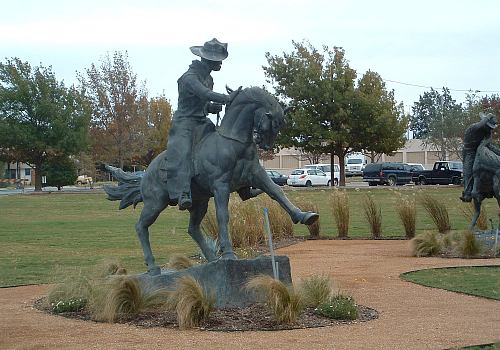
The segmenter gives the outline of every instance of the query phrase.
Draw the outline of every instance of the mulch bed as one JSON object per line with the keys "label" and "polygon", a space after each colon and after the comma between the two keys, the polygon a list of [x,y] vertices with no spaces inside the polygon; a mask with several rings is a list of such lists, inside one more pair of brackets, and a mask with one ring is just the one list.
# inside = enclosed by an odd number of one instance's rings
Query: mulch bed
{"label": "mulch bed", "polygon": [[[334,320],[315,314],[314,309],[310,308],[306,309],[299,317],[296,324],[290,325],[281,325],[276,323],[267,308],[260,304],[255,304],[245,308],[223,309],[217,309],[212,312],[208,320],[199,327],[200,330],[229,332],[234,331],[270,331],[322,327],[325,327],[346,324],[353,324],[370,321],[378,318],[378,311],[364,306],[358,305],[358,319],[354,320]],[[140,314],[133,318],[124,318],[117,321],[117,323],[128,324],[143,328],[157,327],[178,328],[175,312],[155,312],[153,311]],[[64,317],[90,321],[91,317],[90,313],[86,311],[76,312],[69,312],[53,314],[44,297],[34,302],[35,308],[44,312]]]}

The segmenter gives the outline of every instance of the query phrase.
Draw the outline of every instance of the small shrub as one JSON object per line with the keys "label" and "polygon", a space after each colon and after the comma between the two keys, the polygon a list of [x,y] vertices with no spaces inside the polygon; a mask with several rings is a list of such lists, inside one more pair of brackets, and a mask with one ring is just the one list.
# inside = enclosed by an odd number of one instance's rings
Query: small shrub
{"label": "small shrub", "polygon": [[415,236],[416,228],[416,202],[414,196],[413,198],[409,196],[405,195],[401,195],[398,200],[396,209],[399,217],[403,225],[405,232],[405,236],[410,239]]}
{"label": "small shrub", "polygon": [[247,282],[246,288],[255,292],[259,295],[263,296],[266,304],[271,310],[278,324],[294,324],[303,309],[303,305],[301,295],[292,289],[287,287],[284,283],[267,275],[262,275],[253,278]]}
{"label": "small shrub", "polygon": [[421,202],[425,209],[431,217],[437,228],[440,233],[445,233],[450,231],[451,227],[449,218],[448,211],[444,203],[439,201],[435,198],[427,194],[423,194],[421,198]]}
{"label": "small shrub", "polygon": [[[318,205],[311,202],[303,199],[299,199],[297,205],[302,211],[310,211],[312,212],[319,213],[319,210]],[[320,235],[320,218],[313,223],[314,224],[308,225],[307,224],[307,228],[311,237],[316,237],[317,239]]]}
{"label": "small shrub", "polygon": [[369,193],[364,198],[363,202],[363,206],[365,217],[369,224],[371,233],[374,238],[380,238],[382,234],[382,216],[380,207],[376,204],[373,198]]}
{"label": "small shrub", "polygon": [[348,236],[349,224],[349,218],[350,220],[349,211],[349,199],[346,191],[341,191],[336,188],[332,192],[331,196],[333,215],[337,227],[338,233],[338,237],[342,237],[344,238]]}
{"label": "small shrub", "polygon": [[79,298],[77,299],[61,300],[56,303],[51,304],[52,311],[55,313],[74,312],[80,311],[84,309],[87,304],[87,300],[85,299]]}
{"label": "small shrub", "polygon": [[[485,206],[483,205],[480,210],[480,214],[477,221],[476,225],[479,230],[487,230],[488,228],[488,223],[486,211]],[[475,209],[474,204],[475,203],[471,202],[466,205],[460,207],[462,212],[464,216],[470,218],[470,222],[471,221],[475,213]]]}
{"label": "small shrub", "polygon": [[432,256],[438,254],[441,250],[442,246],[441,242],[438,237],[437,233],[433,231],[426,231],[418,235],[411,240],[412,254],[418,257],[428,256]]}
{"label": "small shrub", "polygon": [[330,302],[319,305],[315,310],[318,314],[332,319],[343,320],[354,320],[358,318],[358,313],[357,306],[352,298],[348,296],[338,295],[331,298]]}
{"label": "small shrub", "polygon": [[173,254],[169,261],[169,267],[175,270],[181,270],[186,269],[196,264],[192,261],[192,260],[185,256],[180,254]]}
{"label": "small shrub", "polygon": [[178,288],[170,295],[170,308],[175,310],[177,314],[177,318],[179,326],[182,329],[190,328],[199,326],[201,322],[207,319],[214,307],[215,301],[213,297],[209,296],[196,279],[189,275],[181,277],[177,280]]}
{"label": "small shrub", "polygon": [[332,294],[332,289],[330,277],[323,275],[320,276],[312,276],[301,281],[299,288],[300,292],[302,296],[304,305],[308,307],[316,307],[321,304],[327,303],[330,298]]}
{"label": "small shrub", "polygon": [[469,258],[476,256],[481,252],[481,245],[476,239],[474,235],[471,231],[467,230],[463,232],[458,236],[457,245],[456,243],[455,247],[457,254],[462,257]]}

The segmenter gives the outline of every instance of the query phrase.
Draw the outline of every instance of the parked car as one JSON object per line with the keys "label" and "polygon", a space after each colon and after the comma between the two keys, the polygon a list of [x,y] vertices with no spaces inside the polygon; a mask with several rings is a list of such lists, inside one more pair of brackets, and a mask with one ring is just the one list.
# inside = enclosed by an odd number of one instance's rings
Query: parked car
{"label": "parked car", "polygon": [[280,186],[287,184],[288,176],[282,174],[276,171],[272,170],[266,170],[266,172],[269,176],[273,182]]}
{"label": "parked car", "polygon": [[318,169],[311,169],[303,168],[301,169],[297,169],[293,170],[290,176],[288,177],[287,184],[291,186],[304,186],[308,187],[320,185],[327,186],[325,185],[331,186],[331,181],[329,177],[328,177],[326,173]]}
{"label": "parked car", "polygon": [[92,186],[93,182],[93,178],[86,175],[80,175],[77,177],[76,184],[79,185],[88,185]]}
{"label": "parked car", "polygon": [[392,186],[408,184],[412,181],[412,175],[410,167],[406,163],[388,162],[382,163],[372,163],[366,165],[363,171],[363,181],[368,182],[369,186],[385,185],[386,184]]}
{"label": "parked car", "polygon": [[453,184],[458,185],[462,183],[463,179],[463,166],[462,162],[458,161],[437,161],[434,165],[432,170],[424,170],[418,171],[413,173],[412,177],[412,181],[416,184],[426,185],[427,184]]}
{"label": "parked car", "polygon": [[[304,168],[309,169],[318,169],[326,173],[328,178],[331,179],[331,164],[312,164],[310,165],[305,165]],[[334,164],[334,171],[333,180],[334,186],[338,186],[339,181],[340,177],[340,167],[338,164]]]}

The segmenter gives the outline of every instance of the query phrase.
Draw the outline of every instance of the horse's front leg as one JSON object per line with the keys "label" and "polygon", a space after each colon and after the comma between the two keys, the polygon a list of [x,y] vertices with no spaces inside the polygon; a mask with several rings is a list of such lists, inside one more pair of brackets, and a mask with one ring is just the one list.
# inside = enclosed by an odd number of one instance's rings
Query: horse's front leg
{"label": "horse's front leg", "polygon": [[294,223],[299,223],[310,225],[317,221],[319,217],[318,213],[310,212],[306,212],[302,211],[291,203],[286,196],[280,186],[274,183],[263,169],[259,169],[256,173],[253,178],[254,186],[262,190],[266,193],[273,199],[277,201],[287,212],[291,218]]}
{"label": "horse's front leg", "polygon": [[230,192],[229,185],[230,184],[226,183],[219,182],[214,185],[214,198],[215,202],[216,214],[219,230],[219,244],[223,260],[224,259],[237,259],[236,255],[234,254],[231,241],[229,237],[228,227],[229,217],[228,207]]}

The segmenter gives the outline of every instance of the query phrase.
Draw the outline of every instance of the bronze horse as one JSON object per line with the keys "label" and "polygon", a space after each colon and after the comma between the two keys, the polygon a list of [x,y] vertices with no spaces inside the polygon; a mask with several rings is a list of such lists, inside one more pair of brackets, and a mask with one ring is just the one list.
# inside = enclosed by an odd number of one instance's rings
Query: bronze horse
{"label": "bronze horse", "polygon": [[495,197],[500,208],[500,156],[488,148],[492,141],[490,137],[483,140],[477,149],[472,172],[473,178],[473,184],[472,195],[475,211],[471,222],[470,229],[472,230],[475,226],[479,217],[482,201],[486,198],[491,198]]}
{"label": "bronze horse", "polygon": [[[285,123],[284,111],[273,96],[259,87],[250,87],[242,90],[226,108],[226,113],[219,128],[203,131],[193,149],[193,160],[195,175],[192,181],[193,206],[189,209],[190,215],[188,232],[209,262],[218,258],[216,253],[207,242],[201,230],[200,225],[207,211],[209,199],[214,196],[216,213],[219,230],[219,247],[222,259],[236,259],[228,233],[228,204],[230,193],[237,191],[244,200],[265,192],[285,209],[294,223],[312,224],[320,216],[312,212],[303,212],[289,201],[280,187],[271,180],[259,162],[257,150],[257,146],[266,150],[271,148],[279,130]],[[154,223],[160,213],[169,205],[176,204],[169,197],[166,187],[165,156],[163,152],[153,160],[142,178],[128,174],[117,168],[107,167],[119,181],[118,186],[107,186],[105,190],[110,200],[121,200],[120,210],[141,201],[145,203],[135,228],[143,249],[148,272],[153,275],[159,274],[160,270],[156,265],[150,245],[148,228]]]}

